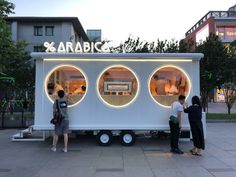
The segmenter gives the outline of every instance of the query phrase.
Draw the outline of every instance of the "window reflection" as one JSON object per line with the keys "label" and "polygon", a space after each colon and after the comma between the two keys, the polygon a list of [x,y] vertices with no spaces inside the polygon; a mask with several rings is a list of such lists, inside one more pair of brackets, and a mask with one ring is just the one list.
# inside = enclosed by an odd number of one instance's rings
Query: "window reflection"
{"label": "window reflection", "polygon": [[86,80],[84,76],[81,71],[74,67],[70,66],[63,66],[58,68],[54,71],[51,74],[48,78],[47,83],[47,92],[50,98],[54,101],[57,97],[57,92],[60,90],[64,90],[68,99],[69,103],[69,105],[72,105],[79,102],[84,97],[86,90],[87,85]]}
{"label": "window reflection", "polygon": [[135,97],[137,93],[138,87],[138,85],[137,80],[135,76],[130,70],[126,68],[121,66],[122,67],[113,67],[106,70],[101,76],[98,81],[98,90],[101,98],[108,104],[112,106],[118,107],[126,105],[132,101]]}
{"label": "window reflection", "polygon": [[225,40],[229,41],[233,41],[236,40],[236,26],[217,26],[217,33],[220,39],[224,41]]}
{"label": "window reflection", "polygon": [[151,78],[150,83],[150,92],[155,101],[156,101],[162,105],[166,106],[170,106],[173,102],[177,100],[179,95],[183,95],[187,96],[189,92],[189,82],[186,75],[181,71],[178,69],[174,67],[164,67],[155,72]]}

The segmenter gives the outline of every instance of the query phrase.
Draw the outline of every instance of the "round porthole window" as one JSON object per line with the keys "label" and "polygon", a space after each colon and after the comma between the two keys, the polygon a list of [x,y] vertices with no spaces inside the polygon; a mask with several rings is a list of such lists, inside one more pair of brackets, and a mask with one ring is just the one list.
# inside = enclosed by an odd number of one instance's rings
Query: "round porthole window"
{"label": "round porthole window", "polygon": [[51,101],[53,102],[58,98],[57,93],[60,90],[64,90],[69,103],[69,106],[73,106],[81,102],[86,94],[87,88],[88,83],[84,73],[83,74],[82,70],[74,66],[66,65],[64,66],[60,66],[54,69],[49,73],[47,78],[46,79],[45,89],[48,96]]}
{"label": "round porthole window", "polygon": [[162,106],[169,107],[173,102],[178,100],[178,96],[181,95],[188,97],[190,90],[190,85],[191,87],[190,81],[187,75],[184,71],[177,67],[171,66],[167,66],[158,69],[152,73],[149,83],[149,91],[151,95],[151,96],[155,102]]}
{"label": "round porthole window", "polygon": [[100,98],[105,104],[109,106],[118,108],[127,106],[133,102],[137,96],[139,91],[139,82],[136,75],[135,74],[130,68],[123,66],[113,66],[104,70],[99,77],[97,83],[97,88],[98,94]]}

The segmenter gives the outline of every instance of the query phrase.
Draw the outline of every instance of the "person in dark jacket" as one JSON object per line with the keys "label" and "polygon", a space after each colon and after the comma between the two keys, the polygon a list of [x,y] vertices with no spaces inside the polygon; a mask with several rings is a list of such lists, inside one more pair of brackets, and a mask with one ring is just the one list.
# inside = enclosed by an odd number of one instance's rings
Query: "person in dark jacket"
{"label": "person in dark jacket", "polygon": [[184,108],[184,112],[187,113],[188,113],[188,117],[192,134],[194,148],[189,151],[194,155],[201,155],[201,150],[204,150],[205,148],[204,136],[203,127],[202,120],[201,122],[202,116],[202,109],[200,100],[198,96],[193,96],[192,99],[192,105],[188,107],[186,105]]}

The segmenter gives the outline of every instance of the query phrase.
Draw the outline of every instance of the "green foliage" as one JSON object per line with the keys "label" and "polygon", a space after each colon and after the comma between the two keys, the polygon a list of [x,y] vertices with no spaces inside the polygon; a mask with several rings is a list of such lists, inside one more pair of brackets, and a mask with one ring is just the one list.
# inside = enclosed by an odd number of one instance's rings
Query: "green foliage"
{"label": "green foliage", "polygon": [[231,112],[231,109],[236,101],[236,41],[233,41],[233,42],[227,45],[226,45],[228,56],[228,58],[225,63],[225,69],[222,74],[224,78],[224,83],[222,86],[224,92],[226,105],[228,109],[228,114],[232,113]]}
{"label": "green foliage", "polygon": [[13,4],[9,2],[4,0],[0,0],[0,62],[0,72],[6,73],[7,75],[15,78],[15,83],[14,87],[11,85],[5,85],[0,81],[1,92],[2,91],[0,96],[6,96],[15,92],[15,93],[24,92],[30,89],[31,91],[34,85],[34,69],[32,63],[29,62],[30,57],[28,53],[25,52],[26,42],[24,41],[14,42],[11,38],[11,33],[9,28],[4,18],[13,11],[14,7],[14,5]]}
{"label": "green foliage", "polygon": [[207,106],[208,100],[208,95],[209,93],[212,89],[220,86],[225,82],[223,74],[224,71],[226,66],[226,61],[228,57],[226,48],[216,35],[212,34],[210,34],[208,38],[201,44],[197,46],[196,51],[204,54],[204,58],[201,59],[200,64],[200,85],[202,100],[204,111]]}
{"label": "green foliage", "polygon": [[236,114],[235,113],[233,114],[229,114],[231,115],[224,113],[207,113],[206,115],[206,119],[209,120],[236,120]]}
{"label": "green foliage", "polygon": [[145,41],[141,41],[140,38],[134,38],[130,37],[123,43],[122,43],[118,46],[114,47],[110,47],[110,51],[113,53],[168,53],[178,53],[179,51],[179,42],[173,39],[169,41],[165,40],[161,40],[157,39],[156,41],[149,42]]}
{"label": "green foliage", "polygon": [[187,40],[184,39],[180,40],[179,45],[179,52],[182,53],[189,52],[193,52],[194,50],[194,45],[195,45],[193,40],[192,39],[185,41]]}
{"label": "green foliage", "polygon": [[12,14],[15,7],[14,4],[9,2],[5,0],[0,0],[0,16],[3,17],[8,16],[6,15]]}
{"label": "green foliage", "polygon": [[236,87],[235,83],[231,82],[226,82],[228,83],[224,83],[222,87],[223,87],[224,94],[225,98],[225,102],[228,109],[228,114],[232,113],[231,112],[231,109],[236,100]]}
{"label": "green foliage", "polygon": [[221,86],[224,82],[224,78],[222,74],[225,69],[226,63],[227,57],[228,59],[227,52],[227,51],[223,44],[216,35],[212,34],[210,34],[210,35],[207,39],[207,40],[197,47],[197,52],[200,52],[204,54],[204,58],[201,59],[200,63],[201,83],[201,87],[202,91],[208,92],[213,88],[219,86]]}

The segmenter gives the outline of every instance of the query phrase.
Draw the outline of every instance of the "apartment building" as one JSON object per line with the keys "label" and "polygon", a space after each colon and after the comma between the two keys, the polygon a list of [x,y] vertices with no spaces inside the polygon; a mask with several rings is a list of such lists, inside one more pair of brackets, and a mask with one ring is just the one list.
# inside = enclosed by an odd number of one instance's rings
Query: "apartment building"
{"label": "apartment building", "polygon": [[219,37],[223,43],[229,43],[235,40],[236,40],[236,4],[228,9],[228,11],[210,11],[205,15],[195,24],[185,33],[185,39],[188,40],[193,40],[197,44],[202,42],[208,37],[210,33],[214,33],[219,36]]}
{"label": "apartment building", "polygon": [[6,21],[9,26],[11,30],[12,36],[13,41],[18,41],[25,40],[27,43],[26,52],[40,52],[45,50],[43,43],[46,41],[50,42],[54,41],[56,46],[61,42],[70,42],[74,43],[79,42],[83,43],[85,41],[89,41],[88,37],[82,25],[77,17],[15,17],[6,17]]}

